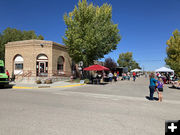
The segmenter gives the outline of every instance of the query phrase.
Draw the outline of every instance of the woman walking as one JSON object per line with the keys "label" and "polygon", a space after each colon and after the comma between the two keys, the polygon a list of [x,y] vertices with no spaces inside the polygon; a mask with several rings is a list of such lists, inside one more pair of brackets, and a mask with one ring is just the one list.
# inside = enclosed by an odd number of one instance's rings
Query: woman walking
{"label": "woman walking", "polygon": [[162,96],[163,88],[164,84],[162,78],[159,78],[157,84],[158,82],[158,87],[157,85],[158,90],[158,94],[159,100],[157,101],[162,102]]}
{"label": "woman walking", "polygon": [[151,73],[149,77],[150,77],[150,83],[149,87],[150,93],[150,100],[153,100],[153,95],[154,93],[157,80],[153,77],[155,77],[153,73]]}
{"label": "woman walking", "polygon": [[133,79],[134,83],[136,79],[136,74],[137,73],[133,72]]}

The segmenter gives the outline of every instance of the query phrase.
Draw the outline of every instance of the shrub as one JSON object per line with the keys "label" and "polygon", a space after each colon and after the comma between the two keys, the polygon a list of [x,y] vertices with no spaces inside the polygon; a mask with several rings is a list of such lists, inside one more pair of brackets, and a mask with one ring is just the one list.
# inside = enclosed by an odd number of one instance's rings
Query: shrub
{"label": "shrub", "polygon": [[41,80],[36,80],[37,85],[38,84],[41,84],[42,83]]}
{"label": "shrub", "polygon": [[91,81],[89,79],[85,79],[84,82],[85,83],[87,84]]}
{"label": "shrub", "polygon": [[80,82],[80,79],[78,78],[76,79],[74,79],[73,82],[78,83]]}
{"label": "shrub", "polygon": [[52,79],[48,79],[46,80],[45,81],[46,84],[51,84],[52,83]]}

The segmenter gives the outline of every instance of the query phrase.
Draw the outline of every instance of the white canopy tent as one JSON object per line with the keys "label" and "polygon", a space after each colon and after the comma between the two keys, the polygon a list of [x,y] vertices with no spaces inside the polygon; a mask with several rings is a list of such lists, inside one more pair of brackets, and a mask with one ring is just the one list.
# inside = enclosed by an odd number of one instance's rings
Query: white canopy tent
{"label": "white canopy tent", "polygon": [[155,70],[155,72],[170,72],[174,74],[174,70],[164,67],[162,67],[160,68]]}
{"label": "white canopy tent", "polygon": [[138,69],[134,69],[134,70],[129,71],[131,72],[142,72],[142,70]]}

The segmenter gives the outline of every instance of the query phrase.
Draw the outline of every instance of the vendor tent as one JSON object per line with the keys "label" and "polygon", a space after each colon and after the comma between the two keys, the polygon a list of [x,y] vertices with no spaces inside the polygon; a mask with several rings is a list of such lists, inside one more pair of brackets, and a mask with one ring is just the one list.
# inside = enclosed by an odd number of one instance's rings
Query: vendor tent
{"label": "vendor tent", "polygon": [[174,74],[174,70],[164,67],[162,67],[160,68],[155,70],[155,72],[173,72]]}
{"label": "vendor tent", "polygon": [[135,70],[131,70],[131,72],[142,72],[142,70],[138,69],[133,69]]}
{"label": "vendor tent", "polygon": [[94,65],[84,68],[84,70],[89,71],[98,71],[109,70],[109,68],[99,65]]}

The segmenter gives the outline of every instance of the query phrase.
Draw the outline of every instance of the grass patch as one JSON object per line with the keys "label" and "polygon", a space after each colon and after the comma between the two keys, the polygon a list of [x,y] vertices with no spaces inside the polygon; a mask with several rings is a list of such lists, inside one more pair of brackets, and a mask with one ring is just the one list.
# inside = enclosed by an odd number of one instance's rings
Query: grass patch
{"label": "grass patch", "polygon": [[76,78],[78,79],[69,80],[65,82],[79,83],[80,83],[80,78]]}

